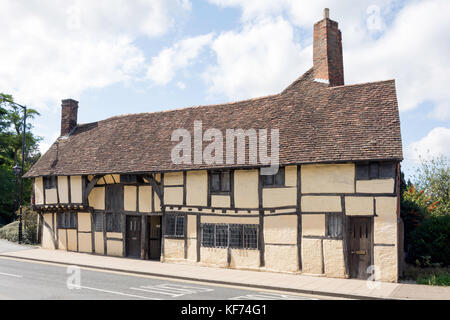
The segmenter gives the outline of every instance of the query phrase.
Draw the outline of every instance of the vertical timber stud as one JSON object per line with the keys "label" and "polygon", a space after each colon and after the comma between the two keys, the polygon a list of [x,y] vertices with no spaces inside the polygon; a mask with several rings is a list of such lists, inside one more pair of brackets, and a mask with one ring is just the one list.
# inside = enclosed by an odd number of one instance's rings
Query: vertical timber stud
{"label": "vertical timber stud", "polygon": [[345,273],[347,277],[350,277],[349,267],[348,246],[348,232],[349,234],[348,227],[348,218],[346,214],[345,201],[345,197],[343,194],[341,197],[341,207],[343,214],[343,249],[344,259]]}
{"label": "vertical timber stud", "polygon": [[301,167],[299,164],[297,167],[297,218],[298,216],[297,225],[297,238],[298,260],[298,266],[300,273],[302,270],[302,254],[301,250],[302,234],[302,224],[301,193]]}
{"label": "vertical timber stud", "polygon": [[196,220],[197,218],[197,223],[196,227],[197,233],[196,237],[197,257],[197,262],[200,262],[201,257],[200,255],[201,237],[201,227],[200,222],[201,224],[201,218],[200,213],[197,213]]}
{"label": "vertical timber stud", "polygon": [[152,185],[151,200],[151,208],[153,213],[155,213],[155,200],[154,202],[155,195],[155,191],[153,186]]}
{"label": "vertical timber stud", "polygon": [[187,230],[188,216],[186,212],[184,215],[184,258],[186,261],[188,254],[188,243]]}
{"label": "vertical timber stud", "polygon": [[94,213],[93,209],[89,209],[91,222],[91,242],[92,248],[91,252],[95,254],[95,234],[96,228],[95,224]]}
{"label": "vertical timber stud", "polygon": [[[52,217],[53,229],[55,234],[56,240],[56,248],[58,251],[59,247],[59,232],[57,224],[57,216],[55,220],[55,213],[52,213]],[[56,213],[56,217],[57,215],[59,213]],[[45,191],[44,192],[45,194]]]}
{"label": "vertical timber stud", "polygon": [[58,176],[56,176],[56,187],[57,199],[57,203],[59,209],[60,206],[60,200],[59,189]]}
{"label": "vertical timber stud", "polygon": [[105,257],[107,254],[107,235],[106,228],[107,230],[106,219],[106,214],[105,212],[102,216],[103,222],[103,237],[104,253]]}
{"label": "vertical timber stud", "polygon": [[126,245],[126,216],[123,212],[121,215],[121,229],[122,233],[123,245],[122,251],[123,257],[125,257],[127,256]]}
{"label": "vertical timber stud", "polygon": [[87,176],[82,176],[82,204],[84,206],[86,206],[87,200],[86,203],[83,201],[83,199],[85,199],[87,185],[88,181]]}
{"label": "vertical timber stud", "polygon": [[228,223],[227,228],[227,235],[228,233],[227,240],[227,267],[229,268],[231,264],[231,256],[230,239],[230,226]]}
{"label": "vertical timber stud", "polygon": [[[45,183],[43,182],[44,189],[43,192],[43,208],[45,208],[46,202],[46,194]],[[44,182],[44,177],[43,180]]]}
{"label": "vertical timber stud", "polygon": [[68,205],[70,206],[72,201],[71,200],[71,176],[69,176],[67,177],[68,181]]}
{"label": "vertical timber stud", "polygon": [[[166,217],[165,213],[164,196],[164,173],[161,173],[160,178],[160,202],[161,206],[162,224],[162,231],[161,252],[161,258],[163,262],[165,259],[165,245],[166,225]],[[156,181],[156,174],[155,176],[155,183]]]}
{"label": "vertical timber stud", "polygon": [[234,175],[235,171],[233,170],[231,170],[230,173],[230,198],[231,204],[230,202],[231,209],[235,209],[235,202],[234,185]]}
{"label": "vertical timber stud", "polygon": [[322,268],[321,273],[324,274],[325,274],[325,270],[324,253],[324,241],[325,240],[321,239],[321,252]]}
{"label": "vertical timber stud", "polygon": [[147,217],[145,214],[141,214],[141,259],[144,260],[146,259],[146,255],[147,249],[146,251],[147,233]]}
{"label": "vertical timber stud", "polygon": [[79,217],[79,212],[76,212],[76,219],[77,217],[76,224],[76,229],[77,245],[77,252],[79,252],[79,222],[78,215]]}
{"label": "vertical timber stud", "polygon": [[259,238],[260,260],[260,267],[264,267],[265,265],[265,254],[264,233],[264,218],[263,201],[262,178],[261,174],[261,170],[259,167],[258,172],[258,187],[259,209]]}
{"label": "vertical timber stud", "polygon": [[[66,251],[69,251],[69,247],[68,243],[69,245],[68,236],[68,229],[64,229],[64,232],[66,236]],[[71,212],[68,214],[70,215],[73,213]]]}
{"label": "vertical timber stud", "polygon": [[[147,229],[147,221],[146,216],[145,214],[141,214],[141,243],[140,245],[141,249],[141,253],[140,255],[142,260],[146,260],[146,251],[147,253],[146,247],[147,235],[146,237]],[[139,197],[140,189],[139,184],[136,184],[136,200],[135,198],[136,206],[136,212],[139,216],[140,213],[139,202]],[[125,237],[122,238],[125,239]],[[125,242],[124,245],[126,245]]]}
{"label": "vertical timber stud", "polygon": [[211,176],[210,171],[207,171],[207,207],[210,208],[211,206]]}
{"label": "vertical timber stud", "polygon": [[183,171],[183,206],[186,206],[187,200],[187,192],[186,188],[187,182],[187,172],[185,171]]}

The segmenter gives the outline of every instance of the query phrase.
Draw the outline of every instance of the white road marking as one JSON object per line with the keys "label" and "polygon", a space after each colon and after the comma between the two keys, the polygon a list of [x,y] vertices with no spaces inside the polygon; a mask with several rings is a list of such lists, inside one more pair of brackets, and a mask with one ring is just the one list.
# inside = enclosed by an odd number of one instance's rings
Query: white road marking
{"label": "white road marking", "polygon": [[23,278],[23,276],[19,275],[10,274],[6,273],[1,273],[0,271],[0,275],[14,277],[19,278]]}
{"label": "white road marking", "polygon": [[114,291],[96,288],[81,286],[77,286],[78,288],[90,290],[97,291],[114,294],[119,295],[126,296],[143,299],[152,300],[161,300],[161,299],[146,297],[147,296],[142,296],[130,294]]}
{"label": "white road marking", "polygon": [[138,288],[132,287],[131,290],[134,290],[159,294],[163,295],[167,295],[175,298],[187,295],[203,292],[210,292],[215,290],[213,289],[200,287],[186,286],[174,284],[159,284],[161,285],[149,286],[142,286]]}
{"label": "white road marking", "polygon": [[242,296],[231,298],[228,300],[317,300],[317,299],[298,296],[294,296],[264,292],[259,292],[256,294],[250,294]]}

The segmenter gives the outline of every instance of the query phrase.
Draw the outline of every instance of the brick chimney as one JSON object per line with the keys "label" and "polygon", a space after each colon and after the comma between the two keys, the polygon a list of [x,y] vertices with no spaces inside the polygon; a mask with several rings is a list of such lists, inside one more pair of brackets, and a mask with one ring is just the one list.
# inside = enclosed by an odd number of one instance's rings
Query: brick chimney
{"label": "brick chimney", "polygon": [[314,51],[313,55],[314,61],[314,76],[316,80],[328,83],[331,86],[335,86],[344,85],[343,57],[342,50],[342,41],[341,32],[338,27],[338,23],[329,18],[329,10],[327,7],[324,11],[324,19],[314,24]]}
{"label": "brick chimney", "polygon": [[65,99],[67,100],[62,100],[62,104],[61,125],[61,136],[65,136],[69,135],[72,130],[77,126],[78,103],[78,101],[71,99]]}

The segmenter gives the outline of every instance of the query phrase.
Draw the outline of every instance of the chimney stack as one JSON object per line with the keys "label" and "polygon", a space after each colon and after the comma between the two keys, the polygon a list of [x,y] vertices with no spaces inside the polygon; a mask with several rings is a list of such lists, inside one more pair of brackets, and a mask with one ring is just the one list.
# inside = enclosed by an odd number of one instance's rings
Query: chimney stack
{"label": "chimney stack", "polygon": [[344,85],[344,76],[341,32],[338,27],[338,23],[329,18],[329,8],[324,8],[324,19],[314,24],[314,76],[316,80],[326,82],[331,86],[335,86]]}
{"label": "chimney stack", "polygon": [[62,100],[62,104],[61,125],[61,136],[65,136],[69,135],[72,130],[77,126],[78,105],[78,101],[71,99],[65,99],[67,100]]}

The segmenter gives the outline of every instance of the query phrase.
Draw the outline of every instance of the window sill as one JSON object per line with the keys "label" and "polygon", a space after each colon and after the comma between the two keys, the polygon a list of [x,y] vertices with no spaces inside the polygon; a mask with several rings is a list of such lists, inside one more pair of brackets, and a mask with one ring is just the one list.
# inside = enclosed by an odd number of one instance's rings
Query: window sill
{"label": "window sill", "polygon": [[215,192],[211,191],[210,193],[211,195],[215,195],[230,196],[231,194],[231,192],[227,191],[229,192]]}
{"label": "window sill", "polygon": [[177,240],[181,239],[184,239],[185,237],[184,235],[180,236],[172,235],[165,235],[164,238],[167,239],[179,239]]}
{"label": "window sill", "polygon": [[263,185],[262,188],[264,189],[268,188],[266,189],[277,188],[294,188],[290,186],[288,187],[284,185],[271,185],[267,186]]}

